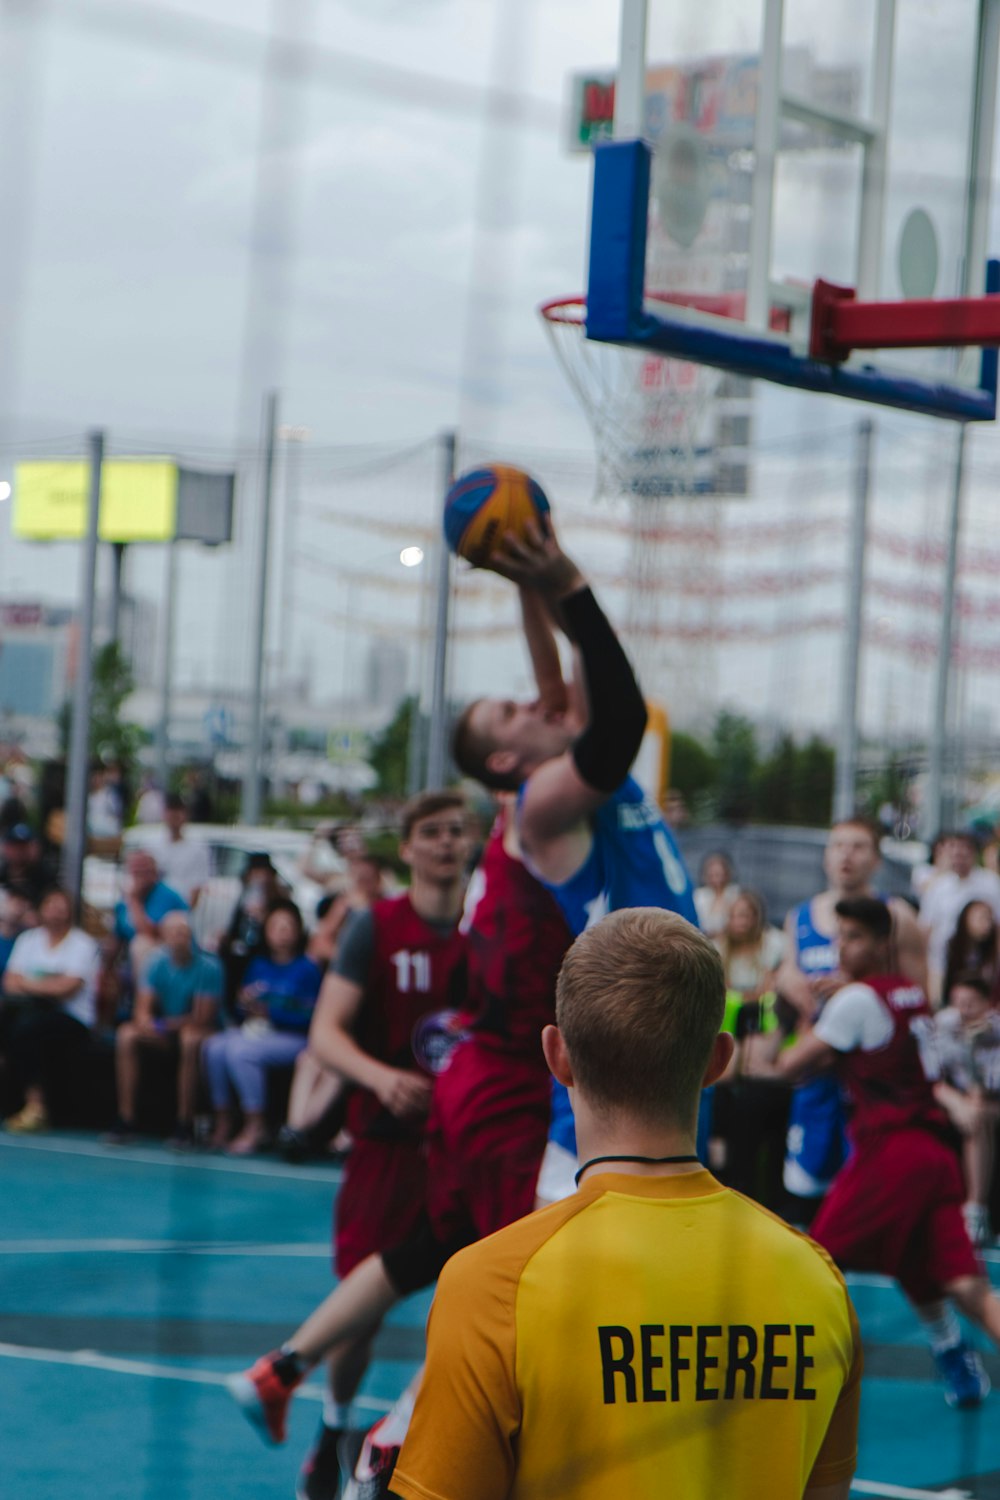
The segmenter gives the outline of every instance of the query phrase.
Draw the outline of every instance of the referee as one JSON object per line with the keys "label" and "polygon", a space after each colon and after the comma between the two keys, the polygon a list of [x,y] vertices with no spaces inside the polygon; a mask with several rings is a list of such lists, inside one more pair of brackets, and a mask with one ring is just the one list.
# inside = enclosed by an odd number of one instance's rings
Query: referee
{"label": "referee", "polygon": [[843,1280],[824,1252],[754,1203],[722,1187],[696,1160],[694,1144],[699,1091],[725,1071],[733,1041],[719,1032],[725,998],[721,962],[713,945],[677,914],[637,907],[612,914],[577,939],[563,964],[557,994],[557,1026],[546,1026],[542,1041],[551,1073],[571,1091],[581,1162],[578,1193],[458,1253],[441,1275],[429,1325],[427,1367],[409,1432],[390,1486],[400,1500],[603,1500],[622,1494],[641,1500],[726,1496],[728,1500],[846,1500],[855,1466],[861,1367],[860,1336]]}

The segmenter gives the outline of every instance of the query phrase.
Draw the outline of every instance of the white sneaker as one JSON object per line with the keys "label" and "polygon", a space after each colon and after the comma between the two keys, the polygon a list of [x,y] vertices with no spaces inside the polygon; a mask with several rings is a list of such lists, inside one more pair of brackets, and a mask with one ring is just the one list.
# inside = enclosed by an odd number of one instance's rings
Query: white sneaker
{"label": "white sneaker", "polygon": [[966,1229],[972,1244],[975,1248],[985,1248],[993,1242],[993,1236],[988,1207],[984,1204],[973,1202],[968,1202],[963,1205],[962,1211]]}

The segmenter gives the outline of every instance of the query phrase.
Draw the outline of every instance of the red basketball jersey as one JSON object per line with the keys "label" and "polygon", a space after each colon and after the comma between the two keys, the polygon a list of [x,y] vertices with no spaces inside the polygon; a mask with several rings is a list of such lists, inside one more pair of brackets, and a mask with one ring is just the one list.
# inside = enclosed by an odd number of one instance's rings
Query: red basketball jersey
{"label": "red basketball jersey", "polygon": [[511,857],[503,846],[505,815],[499,814],[469,885],[461,927],[468,940],[468,1008],[463,1022],[484,1044],[531,1057],[544,1066],[539,1037],[544,1026],[554,1021],[555,983],[561,961],[573,937],[555,898],[533,877],[521,861]]}
{"label": "red basketball jersey", "polygon": [[[366,1053],[395,1068],[432,1072],[421,1046],[421,1021],[439,1012],[461,1008],[465,995],[466,938],[456,926],[449,931],[437,930],[416,913],[407,894],[377,902],[373,907],[374,945],[365,993],[355,1034],[358,1044]],[[423,1127],[404,1124],[383,1107],[371,1090],[357,1089],[349,1099],[346,1124],[353,1135],[393,1139],[420,1136]]]}
{"label": "red basketball jersey", "polygon": [[893,1035],[884,1046],[868,1052],[858,1049],[840,1056],[837,1068],[853,1109],[847,1125],[849,1136],[856,1142],[899,1127],[923,1125],[938,1130],[946,1125],[945,1116],[934,1100],[932,1087],[924,1071],[912,1025],[915,1019],[931,1015],[929,1003],[921,988],[900,975],[883,974],[866,977],[862,982],[874,992],[893,1021]]}

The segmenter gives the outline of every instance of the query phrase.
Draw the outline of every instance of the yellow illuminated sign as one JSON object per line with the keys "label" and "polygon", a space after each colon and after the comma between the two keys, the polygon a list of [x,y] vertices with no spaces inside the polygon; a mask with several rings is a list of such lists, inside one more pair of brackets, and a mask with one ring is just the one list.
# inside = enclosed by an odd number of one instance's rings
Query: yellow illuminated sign
{"label": "yellow illuminated sign", "polygon": [[[115,542],[161,542],[173,539],[176,533],[178,472],[175,462],[165,459],[122,459],[105,460],[102,469],[99,533],[101,540]],[[89,466],[81,460],[19,462],[15,468],[13,533],[20,538],[36,540],[71,540],[85,537]]]}

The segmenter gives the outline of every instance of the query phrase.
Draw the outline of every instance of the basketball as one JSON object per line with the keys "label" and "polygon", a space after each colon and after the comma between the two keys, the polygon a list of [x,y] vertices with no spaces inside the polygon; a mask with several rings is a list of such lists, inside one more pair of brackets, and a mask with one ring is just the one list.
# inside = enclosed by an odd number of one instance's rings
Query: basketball
{"label": "basketball", "polygon": [[502,545],[505,534],[524,535],[530,522],[540,522],[550,511],[548,499],[538,483],[526,472],[510,465],[495,464],[466,472],[455,481],[446,497],[444,515],[444,534],[450,550],[477,566],[485,566],[493,552]]}

